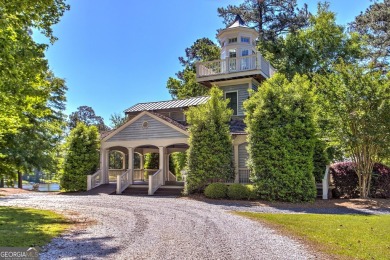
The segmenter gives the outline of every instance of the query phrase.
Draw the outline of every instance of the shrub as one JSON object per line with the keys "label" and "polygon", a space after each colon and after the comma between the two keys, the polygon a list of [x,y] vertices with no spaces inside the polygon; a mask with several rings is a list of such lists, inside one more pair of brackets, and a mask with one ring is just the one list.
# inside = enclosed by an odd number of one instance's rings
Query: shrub
{"label": "shrub", "polygon": [[[354,163],[350,162],[344,162],[333,164],[330,168],[330,173],[333,179],[333,184],[335,185],[335,189],[332,192],[333,197],[338,198],[340,197],[353,198],[359,197],[358,177],[355,171],[354,167]],[[372,176],[370,194],[371,197],[380,198],[390,198],[390,168],[382,164],[376,163],[375,162]]]}
{"label": "shrub", "polygon": [[317,194],[313,172],[313,157],[316,131],[314,122],[313,99],[313,94],[310,89],[310,83],[307,77],[298,75],[290,82],[281,74],[275,74],[273,77],[263,83],[260,91],[253,93],[249,99],[245,101],[244,105],[247,115],[245,121],[247,125],[248,137],[249,166],[251,170],[251,179],[254,183],[260,198],[270,200],[276,200],[293,202],[308,201],[313,201]]}
{"label": "shrub", "polygon": [[249,199],[250,195],[250,191],[248,187],[244,185],[236,183],[235,184],[231,184],[228,188],[227,195],[230,199],[242,200],[240,199]]}
{"label": "shrub", "polygon": [[226,185],[222,183],[213,183],[209,185],[208,185],[205,190],[204,193],[205,196],[209,198],[218,199],[226,198],[228,189],[227,185]]}
{"label": "shrub", "polygon": [[378,198],[390,198],[390,167],[388,167],[382,164],[376,163],[374,166],[370,191],[371,197]]}
{"label": "shrub", "polygon": [[326,144],[324,141],[317,139],[315,142],[313,160],[313,165],[314,167],[313,172],[315,179],[316,183],[321,183],[325,173],[326,167],[326,166],[329,162],[328,155],[326,151]]}

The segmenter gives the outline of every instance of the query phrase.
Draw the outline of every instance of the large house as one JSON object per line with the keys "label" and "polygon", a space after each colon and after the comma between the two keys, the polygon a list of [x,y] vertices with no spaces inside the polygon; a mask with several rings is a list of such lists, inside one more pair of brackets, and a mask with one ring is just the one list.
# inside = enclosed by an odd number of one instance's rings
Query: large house
{"label": "large house", "polygon": [[[190,107],[206,103],[209,97],[195,97],[193,98],[136,104],[125,111],[128,121],[122,126],[104,136],[101,141],[101,166],[98,172],[88,177],[88,190],[100,184],[110,182],[110,176],[116,176],[117,194],[121,193],[126,189],[137,184],[142,184],[148,187],[148,194],[152,195],[160,188],[173,184],[177,185],[176,176],[169,171],[169,155],[174,152],[182,152],[187,150],[189,136],[184,111]],[[258,33],[254,29],[247,27],[238,14],[233,23],[218,33],[217,37],[221,46],[221,59],[207,62],[201,62],[196,65],[196,72],[197,82],[209,88],[213,84],[222,89],[226,99],[230,99],[229,106],[235,112],[229,126],[233,139],[235,174],[235,183],[249,183],[249,171],[246,165],[248,156],[246,148],[247,143],[246,139],[247,135],[245,131],[243,103],[249,96],[249,89],[256,90],[262,81],[272,76],[274,69],[262,56],[256,49],[256,40]],[[159,169],[147,170],[143,169],[143,156],[147,153],[159,153]],[[109,154],[113,152],[119,153],[124,157],[122,169],[109,169]],[[137,165],[135,165],[135,158],[137,158]]]}

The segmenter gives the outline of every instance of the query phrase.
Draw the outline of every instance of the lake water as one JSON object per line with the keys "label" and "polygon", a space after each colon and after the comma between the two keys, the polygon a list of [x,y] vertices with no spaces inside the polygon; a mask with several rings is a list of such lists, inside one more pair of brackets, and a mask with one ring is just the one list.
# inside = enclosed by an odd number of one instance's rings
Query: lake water
{"label": "lake water", "polygon": [[[59,191],[60,189],[60,187],[58,183],[42,184],[43,183],[39,184],[39,191],[45,191],[43,192],[54,191]],[[33,189],[32,184],[23,184],[23,189],[27,190],[31,190]]]}

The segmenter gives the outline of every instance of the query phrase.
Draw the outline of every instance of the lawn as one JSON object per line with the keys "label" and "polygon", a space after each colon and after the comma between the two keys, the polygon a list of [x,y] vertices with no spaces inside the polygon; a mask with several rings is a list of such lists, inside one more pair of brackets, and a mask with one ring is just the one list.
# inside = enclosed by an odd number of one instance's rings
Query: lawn
{"label": "lawn", "polygon": [[53,238],[57,236],[67,228],[70,223],[62,216],[54,212],[46,210],[29,209],[12,207],[0,207],[0,247],[18,247],[41,246],[45,245]]}
{"label": "lawn", "polygon": [[319,250],[328,254],[355,259],[390,259],[390,215],[342,215],[320,214],[271,214],[244,212],[234,212],[236,214],[270,224],[279,230],[284,233],[302,238],[307,242],[314,246]]}

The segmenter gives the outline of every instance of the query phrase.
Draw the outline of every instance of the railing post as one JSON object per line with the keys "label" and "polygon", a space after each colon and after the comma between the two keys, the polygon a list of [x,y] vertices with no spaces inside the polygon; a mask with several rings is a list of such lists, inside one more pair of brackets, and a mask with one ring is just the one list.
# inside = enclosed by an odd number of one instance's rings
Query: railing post
{"label": "railing post", "polygon": [[87,175],[87,191],[91,190],[92,188],[92,175]]}
{"label": "railing post", "polygon": [[153,178],[150,174],[148,177],[149,178],[148,183],[149,181],[148,190],[148,195],[153,195],[153,186],[152,188],[153,184]]}
{"label": "railing post", "polygon": [[331,166],[327,165],[326,168],[325,175],[322,181],[323,194],[322,197],[325,201],[326,200],[328,199],[329,183],[329,167]]}
{"label": "railing post", "polygon": [[121,184],[121,175],[117,175],[117,185],[116,194],[121,194],[121,187],[122,189]]}

